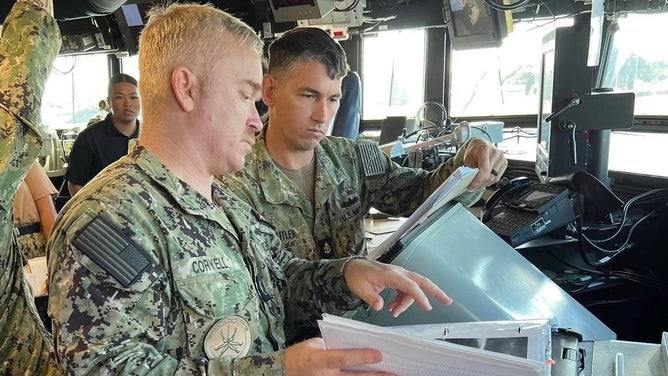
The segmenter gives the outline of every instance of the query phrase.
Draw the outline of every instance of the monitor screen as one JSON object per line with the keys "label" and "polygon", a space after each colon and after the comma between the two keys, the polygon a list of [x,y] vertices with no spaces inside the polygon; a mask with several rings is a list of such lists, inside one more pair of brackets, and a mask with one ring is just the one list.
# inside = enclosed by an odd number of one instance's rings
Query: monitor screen
{"label": "monitor screen", "polygon": [[153,4],[151,3],[139,3],[135,4],[127,4],[123,5],[114,13],[117,20],[119,27],[127,52],[131,55],[137,54],[139,45],[139,37],[142,30],[147,19],[147,12]]}
{"label": "monitor screen", "polygon": [[272,13],[276,22],[292,22],[309,19],[320,19],[335,8],[334,0],[270,0]]}
{"label": "monitor screen", "polygon": [[445,0],[443,9],[445,22],[448,28],[448,33],[453,49],[483,48],[500,46],[503,38],[507,35],[507,21],[504,13],[493,9],[486,4],[484,0]]}

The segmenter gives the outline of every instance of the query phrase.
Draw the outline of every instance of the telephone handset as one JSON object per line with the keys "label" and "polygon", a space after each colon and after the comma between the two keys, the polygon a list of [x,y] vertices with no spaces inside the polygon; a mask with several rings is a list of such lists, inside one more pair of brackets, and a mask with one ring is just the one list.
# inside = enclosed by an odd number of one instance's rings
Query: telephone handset
{"label": "telephone handset", "polygon": [[531,182],[529,178],[522,176],[511,180],[505,185],[495,191],[486,201],[480,214],[481,220],[483,223],[488,221],[492,217],[493,209],[499,204],[502,199],[507,199],[516,195],[524,191],[531,186]]}

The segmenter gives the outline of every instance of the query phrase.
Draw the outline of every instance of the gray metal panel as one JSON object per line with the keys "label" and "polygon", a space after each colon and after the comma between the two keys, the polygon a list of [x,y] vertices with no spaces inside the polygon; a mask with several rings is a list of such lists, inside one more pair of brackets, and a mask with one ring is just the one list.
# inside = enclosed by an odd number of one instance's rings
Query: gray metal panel
{"label": "gray metal panel", "polygon": [[[551,319],[554,326],[573,329],[582,334],[584,340],[605,340],[616,339],[616,334],[573,298],[483,224],[459,203],[445,212],[437,211],[435,215],[443,213],[422,231],[419,226],[412,230],[421,232],[407,243],[391,263],[419,273],[429,278],[444,290],[455,302],[449,306],[432,303],[433,308],[431,312],[424,311],[415,304],[396,319],[383,310],[379,313],[361,309],[353,314],[354,319],[382,326],[439,323],[546,318]],[[383,297],[388,303],[394,294],[386,291]]]}

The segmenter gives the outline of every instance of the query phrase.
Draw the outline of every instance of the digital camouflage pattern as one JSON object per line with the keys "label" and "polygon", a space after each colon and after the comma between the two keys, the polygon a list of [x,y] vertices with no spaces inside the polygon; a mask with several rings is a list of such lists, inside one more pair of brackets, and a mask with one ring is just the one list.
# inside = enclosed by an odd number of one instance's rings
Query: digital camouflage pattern
{"label": "digital camouflage pattern", "polygon": [[46,252],[46,239],[42,231],[33,233],[21,235],[16,238],[20,249],[25,259],[30,259],[45,256]]}
{"label": "digital camouflage pattern", "polygon": [[[458,167],[463,164],[463,148],[452,158],[433,171],[402,167],[395,163],[371,142],[364,140],[354,141],[349,139],[327,136],[315,148],[316,167],[315,204],[311,203],[307,196],[283,173],[271,158],[264,140],[265,129],[258,137],[251,153],[247,156],[245,168],[239,171],[220,178],[227,188],[249,203],[275,226],[285,250],[307,259],[336,258],[354,255],[367,255],[364,217],[371,207],[392,215],[408,216]],[[474,192],[466,192],[456,199],[465,205],[474,204],[481,196],[484,189]],[[365,162],[374,161],[373,165],[378,166],[371,174],[367,172]],[[362,147],[371,150],[371,155],[361,156],[359,151]]]}
{"label": "digital camouflage pattern", "polygon": [[40,121],[40,108],[44,85],[60,45],[60,37],[57,25],[47,11],[27,2],[17,2],[5,20],[0,45],[0,212],[2,216],[0,240],[0,318],[0,375],[44,375],[60,373],[54,355],[52,338],[39,319],[30,291],[23,277],[23,259],[13,235],[13,201],[19,185],[40,151],[42,142],[37,127]]}
{"label": "digital camouflage pattern", "polygon": [[339,313],[356,308],[361,302],[352,296],[340,274],[346,259],[308,262],[281,250],[279,239],[271,226],[246,204],[224,190],[220,182],[214,181],[211,202],[175,176],[152,153],[132,141],[129,154],[107,168],[67,203],[56,221],[48,244],[50,284],[49,314],[52,318],[58,353],[68,372],[87,374],[189,374],[230,375],[284,375],[283,352],[286,335],[302,322],[315,322],[322,312]]}

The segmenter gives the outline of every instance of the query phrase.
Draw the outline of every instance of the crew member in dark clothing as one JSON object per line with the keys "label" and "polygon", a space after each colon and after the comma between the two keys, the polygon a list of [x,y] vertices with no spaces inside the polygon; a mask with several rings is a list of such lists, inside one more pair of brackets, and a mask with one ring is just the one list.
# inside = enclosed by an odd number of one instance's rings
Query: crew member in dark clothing
{"label": "crew member in dark clothing", "polygon": [[137,118],[140,112],[140,103],[136,79],[126,74],[119,74],[112,77],[109,82],[108,93],[108,101],[111,106],[111,113],[107,115],[105,119],[90,126],[79,133],[72,148],[65,177],[71,195],[75,194],[101,170],[127,153],[129,139],[137,138],[139,131],[139,122]]}

